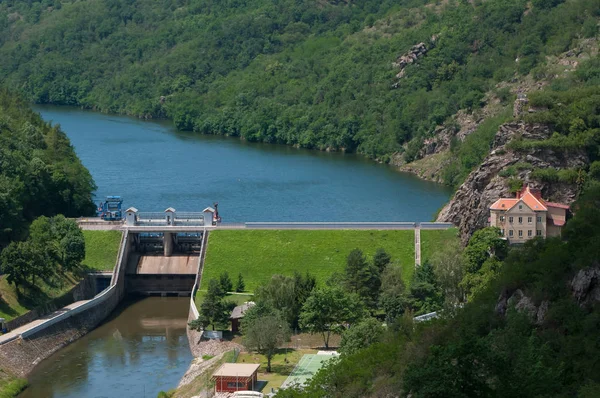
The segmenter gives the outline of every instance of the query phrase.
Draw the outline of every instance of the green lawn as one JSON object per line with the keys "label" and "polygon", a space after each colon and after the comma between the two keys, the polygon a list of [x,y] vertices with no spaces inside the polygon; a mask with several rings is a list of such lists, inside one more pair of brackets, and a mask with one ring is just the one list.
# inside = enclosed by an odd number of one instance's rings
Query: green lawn
{"label": "green lawn", "polygon": [[86,255],[83,264],[90,269],[103,271],[108,270],[113,270],[115,265],[122,233],[121,231],[107,231],[85,230],[83,232],[85,238],[86,248]]}
{"label": "green lawn", "polygon": [[303,273],[308,272],[316,277],[319,284],[323,284],[329,276],[335,272],[343,272],[347,256],[354,248],[360,248],[370,258],[379,247],[384,248],[392,257],[392,261],[402,265],[405,280],[410,280],[414,270],[414,230],[384,231],[362,230],[218,230],[210,233],[202,280],[203,289],[210,278],[216,278],[226,269],[234,282],[239,272],[243,275],[247,291],[253,291],[259,285],[267,281],[274,274],[292,275],[296,271]]}
{"label": "green lawn", "polygon": [[421,263],[424,264],[429,260],[437,248],[442,247],[444,243],[450,240],[458,240],[458,228],[451,228],[446,230],[421,230]]}
{"label": "green lawn", "polygon": [[266,381],[267,383],[262,390],[263,393],[270,392],[271,388],[278,389],[291,373],[296,365],[305,354],[316,354],[317,350],[303,349],[280,349],[278,353],[271,360],[272,373],[266,373],[267,361],[265,356],[254,353],[240,353],[236,363],[259,363],[260,365],[258,376],[258,381]]}

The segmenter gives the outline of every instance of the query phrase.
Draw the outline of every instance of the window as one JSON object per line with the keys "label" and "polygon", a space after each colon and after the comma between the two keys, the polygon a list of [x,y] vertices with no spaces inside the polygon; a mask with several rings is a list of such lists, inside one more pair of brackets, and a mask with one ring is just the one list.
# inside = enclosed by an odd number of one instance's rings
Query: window
{"label": "window", "polygon": [[504,236],[505,234],[505,230],[503,229],[501,229],[501,235]]}
{"label": "window", "polygon": [[523,231],[522,230],[518,230],[518,236],[521,237],[523,236]]}
{"label": "window", "polygon": [[542,235],[542,231],[538,229],[536,232],[536,236],[541,236]]}
{"label": "window", "polygon": [[513,233],[514,231],[513,230],[509,230],[509,236],[512,237],[513,237]]}
{"label": "window", "polygon": [[520,211],[523,207],[522,205],[519,205],[519,206]]}
{"label": "window", "polygon": [[532,222],[533,217],[529,216],[531,217],[528,217],[528,223],[531,224]]}
{"label": "window", "polygon": [[537,222],[540,223],[542,222],[542,217],[541,216],[537,216]]}
{"label": "window", "polygon": [[527,233],[528,237],[532,237],[532,230],[528,230]]}
{"label": "window", "polygon": [[503,222],[505,221],[505,216],[500,216],[500,221]]}
{"label": "window", "polygon": [[509,223],[513,223],[513,217],[511,217],[513,216],[509,217]]}
{"label": "window", "polygon": [[518,217],[518,223],[521,224],[522,224],[523,218],[524,217]]}

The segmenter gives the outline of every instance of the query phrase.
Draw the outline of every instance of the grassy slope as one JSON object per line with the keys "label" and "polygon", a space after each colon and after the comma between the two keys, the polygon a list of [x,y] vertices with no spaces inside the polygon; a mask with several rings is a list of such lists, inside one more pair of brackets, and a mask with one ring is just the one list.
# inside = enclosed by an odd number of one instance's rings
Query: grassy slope
{"label": "grassy slope", "polygon": [[83,262],[84,265],[89,268],[95,270],[111,270],[114,268],[121,238],[122,233],[119,231],[83,231],[86,244],[86,256]]}
{"label": "grassy slope", "polygon": [[354,248],[359,248],[370,258],[380,246],[389,252],[393,261],[402,265],[405,279],[410,281],[414,268],[414,234],[412,230],[404,231],[359,231],[353,230],[319,231],[271,230],[224,230],[211,232],[203,276],[204,283],[212,278],[217,278],[222,271],[228,271],[232,279],[236,280],[238,273],[243,275],[247,291],[252,291],[260,284],[265,282],[274,274],[292,275],[296,270],[302,273],[309,272],[317,278],[318,283],[323,284],[328,277],[335,272],[343,272],[347,256]]}
{"label": "grassy slope", "polygon": [[16,378],[13,376],[6,373],[0,369],[0,398],[11,398],[16,397],[19,393],[25,389],[27,385],[27,381],[24,379]]}
{"label": "grassy slope", "polygon": [[[67,293],[80,280],[74,275],[66,275],[53,286],[40,280],[36,289],[22,286],[18,295],[14,285],[8,283],[3,277],[0,281],[0,317],[10,320]],[[83,231],[86,243],[86,256],[82,264],[93,270],[112,270],[115,264],[121,236],[121,231]]]}
{"label": "grassy slope", "polygon": [[447,230],[421,230],[421,258],[422,264],[426,263],[431,257],[436,249],[442,247],[446,241],[454,239],[458,239],[458,231],[455,227]]}

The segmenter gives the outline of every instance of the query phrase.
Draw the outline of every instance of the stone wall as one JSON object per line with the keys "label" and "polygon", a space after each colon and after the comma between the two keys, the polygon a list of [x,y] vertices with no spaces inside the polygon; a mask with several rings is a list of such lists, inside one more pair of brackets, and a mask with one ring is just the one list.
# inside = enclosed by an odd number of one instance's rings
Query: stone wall
{"label": "stone wall", "polygon": [[20,377],[26,377],[40,361],[92,330],[108,317],[121,301],[125,294],[125,265],[131,249],[131,245],[128,239],[128,233],[125,232],[121,242],[121,247],[112,279],[110,287],[80,307],[67,312],[41,325],[35,327],[25,332],[19,337],[0,346],[0,360],[3,365],[3,369],[8,370]]}

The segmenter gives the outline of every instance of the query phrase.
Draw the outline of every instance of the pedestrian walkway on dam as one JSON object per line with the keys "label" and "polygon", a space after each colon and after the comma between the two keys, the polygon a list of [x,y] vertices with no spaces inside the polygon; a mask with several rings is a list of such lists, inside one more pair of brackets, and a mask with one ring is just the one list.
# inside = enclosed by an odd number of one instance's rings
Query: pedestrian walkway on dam
{"label": "pedestrian walkway on dam", "polygon": [[91,300],[82,300],[70,304],[58,310],[34,320],[7,333],[0,336],[0,345],[4,344],[13,340],[21,336],[25,332],[62,315],[79,307],[85,304]]}
{"label": "pedestrian walkway on dam", "polygon": [[[396,230],[425,229],[429,230],[444,229],[448,229],[454,227],[453,223],[431,222],[248,222],[244,223],[220,223],[216,225],[199,226],[193,227],[185,227],[189,229],[206,230],[233,229],[284,229],[309,230],[337,230],[341,229],[370,230]],[[84,230],[118,230],[131,229],[123,221],[119,222],[113,221],[104,221],[98,218],[83,218],[78,220],[79,227]],[[176,227],[165,225],[154,225],[152,226],[140,226],[132,227],[137,230],[168,231]]]}

